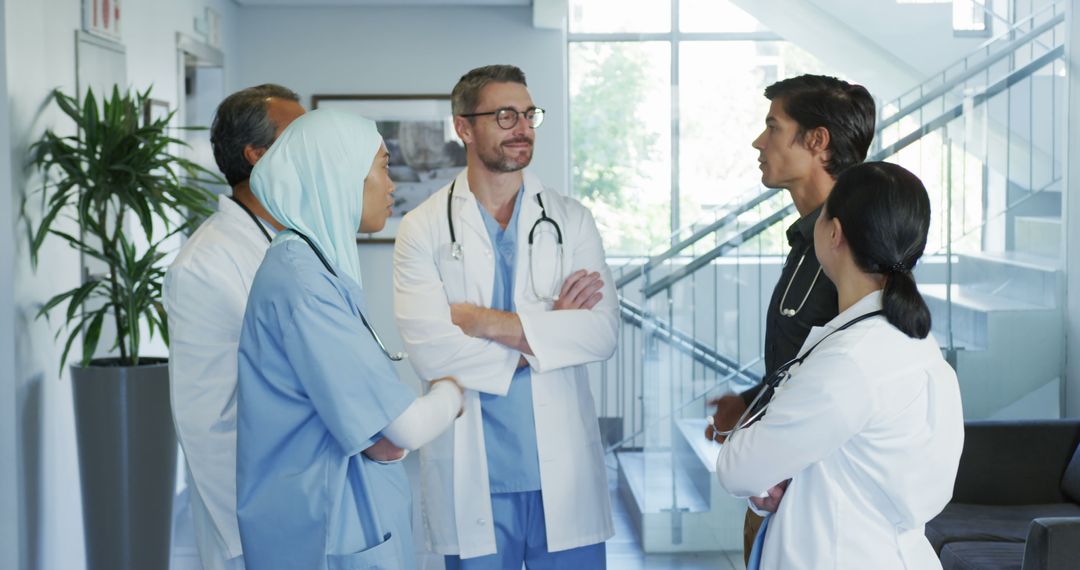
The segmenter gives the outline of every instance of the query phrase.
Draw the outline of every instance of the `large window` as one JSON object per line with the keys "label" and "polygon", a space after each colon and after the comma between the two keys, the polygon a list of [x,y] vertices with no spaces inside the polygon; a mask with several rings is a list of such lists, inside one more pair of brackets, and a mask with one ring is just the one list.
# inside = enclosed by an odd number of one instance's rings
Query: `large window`
{"label": "large window", "polygon": [[806,73],[830,73],[818,60],[768,30],[754,18],[727,0],[570,0],[569,51],[572,185],[576,194],[594,211],[609,254],[639,255],[662,250],[678,230],[708,217],[715,208],[746,197],[758,191],[757,153],[749,145],[762,129],[768,102],[763,96],[764,87],[781,78]]}

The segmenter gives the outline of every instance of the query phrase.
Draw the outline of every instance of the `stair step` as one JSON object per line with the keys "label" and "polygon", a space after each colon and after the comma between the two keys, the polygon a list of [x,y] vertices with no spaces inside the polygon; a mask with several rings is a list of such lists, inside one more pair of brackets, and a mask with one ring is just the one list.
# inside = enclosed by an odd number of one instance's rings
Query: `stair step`
{"label": "stair step", "polygon": [[[954,346],[971,350],[986,350],[989,345],[989,315],[993,313],[1027,311],[1047,311],[1046,307],[982,292],[967,286],[938,284],[925,284],[918,287],[932,315],[932,332],[942,345],[948,343],[949,318],[951,313],[952,342]],[[951,292],[952,306],[950,311],[947,294]]]}
{"label": "stair step", "polygon": [[703,496],[685,470],[672,461],[672,453],[667,451],[625,451],[616,453],[621,476],[628,486],[638,512],[642,514],[659,513],[669,511],[675,506],[681,510],[692,513],[710,511],[708,496]]}
{"label": "stair step", "polygon": [[1007,252],[989,252],[959,255],[954,268],[954,283],[961,285],[964,291],[982,293],[1052,308],[1057,306],[1061,279],[1060,261],[1055,257],[1048,257],[1025,252],[1011,251]]}
{"label": "stair step", "polygon": [[919,290],[928,304],[933,300],[944,303],[948,300],[950,292],[955,314],[958,308],[985,313],[1005,311],[1044,310],[1051,308],[1042,305],[987,293],[967,285],[921,284]]}
{"label": "stair step", "polygon": [[1060,258],[1062,238],[1062,219],[1058,216],[1016,216],[1014,224],[1014,243],[1017,250],[1054,258]]}
{"label": "stair step", "polygon": [[676,425],[685,445],[692,451],[695,458],[708,473],[715,474],[717,458],[722,447],[719,443],[705,439],[704,432],[708,423],[706,419],[685,418],[676,421]]}
{"label": "stair step", "polygon": [[[1025,329],[1008,332],[1008,327],[1025,326],[1016,324],[1017,320],[1022,323],[1045,318],[1058,312],[1054,308],[982,292],[966,286],[937,284],[925,284],[918,287],[932,314],[932,333],[944,347],[948,341],[946,334],[950,327],[948,319],[951,313],[951,326],[953,345],[959,348],[982,351],[987,350],[990,344],[990,323],[992,315],[1001,315],[995,319],[1002,324],[996,325],[997,342],[1011,342],[1004,339],[1025,334]],[[952,298],[951,312],[946,297],[946,292],[951,292]],[[1039,330],[1029,330],[1033,334]]]}

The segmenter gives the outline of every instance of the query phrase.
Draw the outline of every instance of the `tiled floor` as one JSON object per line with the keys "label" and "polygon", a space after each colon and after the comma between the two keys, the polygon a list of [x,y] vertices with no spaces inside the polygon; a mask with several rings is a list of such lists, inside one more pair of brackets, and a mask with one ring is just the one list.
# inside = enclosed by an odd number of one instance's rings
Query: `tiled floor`
{"label": "tiled floor", "polygon": [[[607,568],[611,570],[745,570],[741,552],[677,554],[646,554],[642,552],[635,532],[626,510],[616,494],[614,476],[609,478],[616,535],[607,544]],[[174,523],[173,551],[171,570],[201,570],[193,535],[191,518],[186,491],[177,496]],[[442,558],[421,551],[418,555],[418,570],[442,570]],[[415,482],[416,468],[414,459],[412,464],[406,463],[409,473]]]}

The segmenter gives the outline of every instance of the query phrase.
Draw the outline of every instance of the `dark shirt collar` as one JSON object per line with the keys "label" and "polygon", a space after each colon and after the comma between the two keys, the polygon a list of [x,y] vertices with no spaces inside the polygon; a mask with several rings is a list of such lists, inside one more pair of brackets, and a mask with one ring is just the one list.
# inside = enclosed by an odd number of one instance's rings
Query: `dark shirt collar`
{"label": "dark shirt collar", "polygon": [[814,227],[817,219],[820,214],[824,204],[822,204],[811,212],[799,219],[788,228],[786,233],[789,244],[793,249],[801,245],[813,245],[813,237]]}

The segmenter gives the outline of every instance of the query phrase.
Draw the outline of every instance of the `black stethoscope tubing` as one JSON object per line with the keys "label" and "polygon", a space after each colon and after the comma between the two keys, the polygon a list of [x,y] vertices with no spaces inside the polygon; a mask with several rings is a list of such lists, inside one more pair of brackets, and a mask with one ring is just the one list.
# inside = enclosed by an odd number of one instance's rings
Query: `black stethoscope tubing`
{"label": "black stethoscope tubing", "polygon": [[715,430],[713,438],[720,436],[731,438],[736,433],[759,419],[764,413],[777,387],[785,381],[790,375],[789,370],[796,365],[801,365],[811,354],[816,348],[833,335],[849,328],[862,321],[885,314],[882,310],[876,310],[859,316],[847,322],[829,333],[822,338],[803,354],[778,367],[772,374],[763,381],[764,387],[759,392],[737,421],[733,429],[726,432]]}
{"label": "black stethoscope tubing", "polygon": [[[357,311],[363,324],[372,336],[376,343],[386,356],[392,361],[397,362],[402,360],[406,357],[406,353],[400,352],[391,352],[387,349],[374,329],[370,324],[361,310],[357,306]],[[317,246],[313,243],[311,239],[303,233],[293,228],[287,228],[283,231],[291,231],[303,240],[312,250],[329,273],[335,277],[339,277]]]}
{"label": "black stethoscope tubing", "polygon": [[[536,200],[541,209],[540,217],[535,221],[528,234],[528,245],[533,246],[535,232],[541,223],[549,223],[555,229],[558,247],[563,245],[563,236],[559,224],[552,218],[548,216],[539,192],[536,196]],[[458,246],[452,212],[452,201],[456,183],[456,178],[451,184],[449,189],[447,201],[447,219],[451,242],[452,251],[457,250]]]}
{"label": "black stethoscope tubing", "polygon": [[262,222],[258,218],[249,208],[232,195],[228,197],[247,214],[258,228],[267,240],[268,243],[272,242],[272,238]]}

